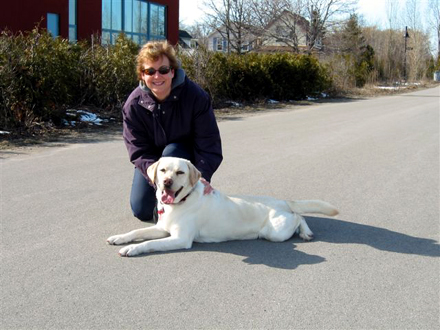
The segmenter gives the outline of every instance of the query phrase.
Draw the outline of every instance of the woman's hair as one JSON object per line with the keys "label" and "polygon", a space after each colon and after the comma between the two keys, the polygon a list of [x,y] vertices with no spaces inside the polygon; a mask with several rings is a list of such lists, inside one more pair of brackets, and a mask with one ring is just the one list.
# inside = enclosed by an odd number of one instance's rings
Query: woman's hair
{"label": "woman's hair", "polygon": [[151,41],[145,44],[141,49],[137,57],[137,71],[138,79],[141,80],[142,78],[142,71],[144,68],[144,63],[147,61],[154,62],[165,56],[169,59],[170,65],[172,69],[178,69],[179,65],[174,48],[174,47],[166,41]]}

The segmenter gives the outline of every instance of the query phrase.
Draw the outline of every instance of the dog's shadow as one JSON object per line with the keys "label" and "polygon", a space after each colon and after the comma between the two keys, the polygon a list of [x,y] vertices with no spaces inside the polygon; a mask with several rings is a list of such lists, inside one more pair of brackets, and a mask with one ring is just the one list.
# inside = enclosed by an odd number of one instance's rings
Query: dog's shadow
{"label": "dog's shadow", "polygon": [[194,243],[191,251],[205,251],[226,253],[238,255],[244,257],[243,262],[252,265],[264,265],[275,268],[286,269],[294,269],[301,265],[308,265],[317,264],[325,261],[324,257],[305,253],[296,249],[295,243],[299,243],[304,242],[299,238],[296,236],[287,241],[279,243],[270,242],[265,240],[232,241],[212,244]]}
{"label": "dog's shadow", "polygon": [[[309,243],[304,242],[296,233],[291,239],[284,242],[276,243],[263,240],[253,240],[231,241],[210,244],[202,243],[194,243],[192,249],[187,252],[206,251],[234,254],[244,257],[243,262],[252,265],[265,265],[271,267],[283,269],[295,269],[301,265],[309,265],[323,263],[326,259],[318,255],[311,255],[296,249],[297,244],[313,244],[313,242],[325,242],[335,244],[354,244],[367,245],[377,250],[406,254],[411,254],[430,257],[440,257],[440,246],[437,241],[429,239],[415,237],[381,228],[336,219],[315,217],[304,217],[315,235],[314,240]],[[175,253],[175,251],[157,252],[159,254]]]}
{"label": "dog's shadow", "polygon": [[377,250],[406,254],[411,254],[430,257],[440,257],[440,245],[434,240],[415,237],[381,228],[336,219],[313,217],[304,217],[315,235],[314,240],[310,243],[306,243],[296,234],[286,242],[275,243],[264,240],[238,241],[232,241],[213,244],[194,244],[192,251],[205,251],[229,253],[245,257],[243,262],[253,265],[262,264],[271,267],[283,269],[295,269],[299,266],[317,264],[326,261],[324,257],[305,253],[296,249],[297,244],[313,244],[313,242],[326,242],[334,244],[354,244],[367,245]]}
{"label": "dog's shadow", "polygon": [[368,245],[378,250],[404,254],[409,254],[430,257],[440,257],[440,246],[436,240],[416,237],[396,232],[386,229],[341,220],[315,217],[305,217],[315,235],[317,241],[321,241],[336,244],[355,244]]}

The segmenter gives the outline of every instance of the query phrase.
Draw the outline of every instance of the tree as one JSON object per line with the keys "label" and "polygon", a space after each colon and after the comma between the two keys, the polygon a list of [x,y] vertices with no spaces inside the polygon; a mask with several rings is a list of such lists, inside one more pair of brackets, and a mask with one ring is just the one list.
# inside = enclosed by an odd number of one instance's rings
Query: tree
{"label": "tree", "polygon": [[[385,33],[380,33],[380,38],[387,38],[381,41],[382,51],[381,58],[382,72],[382,76],[384,80],[398,81],[400,78],[404,68],[402,67],[404,55],[401,40],[397,37],[396,32],[403,23],[399,22],[400,12],[400,3],[394,0],[386,0],[386,11],[388,23],[388,29],[383,32]],[[369,39],[371,43],[373,40]],[[376,49],[380,48],[374,47]]]}
{"label": "tree", "polygon": [[[325,33],[341,20],[344,15],[354,11],[354,7],[357,3],[357,0],[252,0],[253,4],[253,21],[259,27],[260,35],[268,37],[275,37],[296,52],[298,51],[298,47],[300,34],[298,29],[301,25],[305,26],[307,43],[307,50],[310,54],[314,51],[322,49],[322,42],[325,37]],[[276,21],[279,26],[279,31],[283,31],[282,35],[275,35],[266,29],[271,21]],[[287,11],[291,15],[285,15]]]}
{"label": "tree", "polygon": [[308,30],[308,22],[301,14],[303,10],[303,0],[252,0],[252,11],[253,15],[252,24],[254,28],[252,32],[260,39],[262,45],[268,40],[276,40],[276,42],[291,48],[292,52],[298,53],[299,49],[300,39],[302,34],[300,31]]}
{"label": "tree", "polygon": [[360,52],[362,48],[365,44],[365,39],[362,33],[362,30],[358,22],[358,17],[356,14],[352,14],[349,19],[346,23],[342,31],[342,51],[346,53],[351,53],[357,56]]}
{"label": "tree", "polygon": [[312,51],[321,49],[323,39],[325,38],[325,33],[341,20],[344,15],[354,12],[354,8],[358,1],[356,0],[305,0],[305,17],[310,21],[310,26],[308,36],[308,50],[311,54]]}
{"label": "tree", "polygon": [[386,8],[386,12],[388,24],[388,29],[391,30],[395,30],[397,29],[399,24],[398,20],[399,14],[399,2],[398,2],[394,0],[386,0],[386,5],[385,3]]}
{"label": "tree", "polygon": [[204,5],[207,10],[206,14],[207,22],[211,29],[218,32],[226,41],[227,51],[229,53],[233,51],[239,54],[247,51],[249,44],[253,42],[250,32],[251,14],[251,0],[224,0],[220,1],[212,0],[206,0]]}
{"label": "tree", "polygon": [[[408,60],[408,68],[407,72],[408,80],[413,81],[419,80],[425,77],[427,73],[427,68],[430,57],[429,36],[423,31],[420,10],[420,4],[418,0],[406,0],[405,12],[405,25],[407,25],[410,31],[408,40],[407,54],[405,54]],[[405,37],[405,34],[401,35]]]}
{"label": "tree", "polygon": [[375,53],[373,47],[367,44],[358,21],[358,17],[356,14],[352,14],[342,30],[342,52],[352,58],[353,69],[353,73],[355,80],[356,87],[363,87],[367,81],[370,74],[374,69],[374,55]]}
{"label": "tree", "polygon": [[438,0],[429,0],[428,8],[430,15],[430,24],[435,32],[437,36],[437,62],[439,62],[440,58],[440,1]]}

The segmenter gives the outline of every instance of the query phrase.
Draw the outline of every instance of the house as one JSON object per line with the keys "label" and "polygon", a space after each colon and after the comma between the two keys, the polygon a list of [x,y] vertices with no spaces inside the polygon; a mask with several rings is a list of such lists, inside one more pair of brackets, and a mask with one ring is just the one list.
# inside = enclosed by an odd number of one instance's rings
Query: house
{"label": "house", "polygon": [[[243,33],[241,50],[244,52],[252,51],[261,52],[276,52],[291,51],[302,52],[307,50],[309,22],[303,17],[288,11],[284,11],[263,28],[259,27],[248,27],[243,29]],[[208,35],[208,49],[212,51],[224,52],[228,51],[228,41],[225,34],[226,29],[223,25],[222,27]],[[232,51],[235,47],[230,47]],[[234,38],[231,38],[233,43]]]}
{"label": "house", "polygon": [[226,52],[227,50],[227,38],[224,37],[225,32],[220,32],[225,30],[225,29],[224,25],[217,30],[208,35],[207,39],[208,41],[207,49],[211,51],[222,52]]}
{"label": "house", "polygon": [[191,49],[196,49],[197,47],[197,42],[187,31],[183,30],[179,30],[179,44],[181,48],[186,50]]}
{"label": "house", "polygon": [[32,30],[38,23],[42,28],[47,28],[54,37],[59,36],[73,41],[90,38],[91,34],[101,34],[103,43],[113,43],[119,33],[123,32],[138,44],[142,44],[149,40],[166,39],[173,44],[178,44],[179,8],[179,0],[52,0],[22,0],[18,1],[3,1],[0,5],[0,29],[8,29],[14,32]]}
{"label": "house", "polygon": [[301,16],[284,10],[281,15],[274,19],[265,27],[264,32],[261,38],[262,42],[259,48],[260,52],[268,52],[291,51],[295,50],[297,52],[305,51],[307,48],[307,38],[309,26],[308,20]]}
{"label": "house", "polygon": [[[222,52],[228,52],[228,40],[226,36],[226,28],[224,25],[207,36],[207,49],[211,51]],[[249,32],[251,29],[246,28],[245,30],[243,27],[242,31],[241,44],[241,52],[247,52],[252,50],[256,39],[255,35]],[[232,37],[229,38],[232,42],[229,48],[230,51],[236,51],[238,47],[236,40]]]}

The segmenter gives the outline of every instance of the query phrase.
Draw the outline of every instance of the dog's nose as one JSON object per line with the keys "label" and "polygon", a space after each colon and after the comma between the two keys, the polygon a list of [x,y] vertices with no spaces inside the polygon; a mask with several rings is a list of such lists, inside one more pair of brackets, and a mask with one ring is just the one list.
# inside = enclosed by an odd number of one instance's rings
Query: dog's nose
{"label": "dog's nose", "polygon": [[172,186],[173,182],[174,181],[170,178],[168,178],[164,179],[164,183],[163,181],[165,187],[168,188],[170,188]]}

